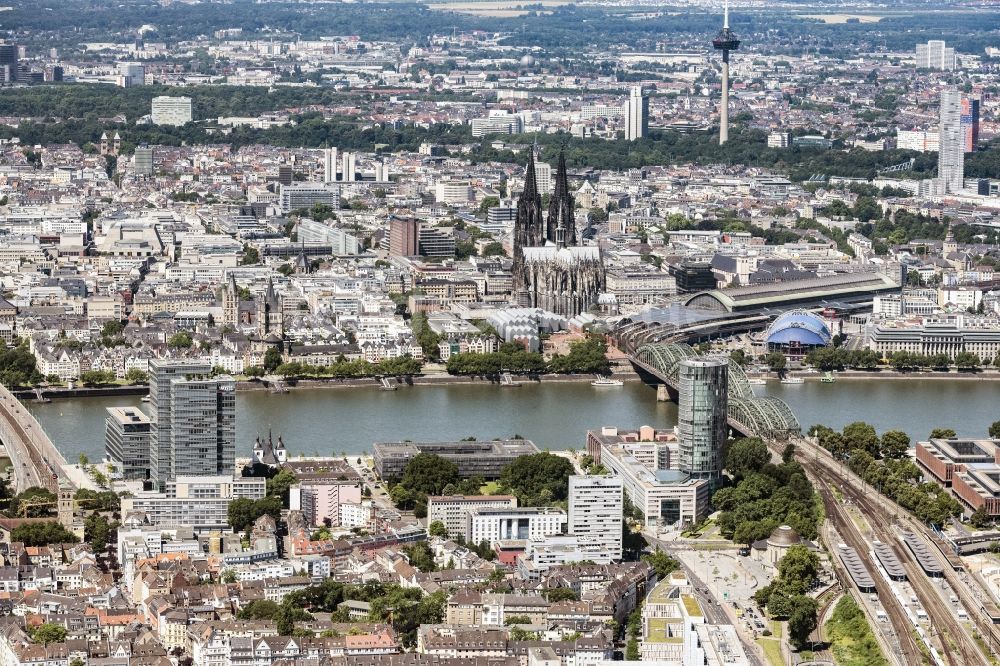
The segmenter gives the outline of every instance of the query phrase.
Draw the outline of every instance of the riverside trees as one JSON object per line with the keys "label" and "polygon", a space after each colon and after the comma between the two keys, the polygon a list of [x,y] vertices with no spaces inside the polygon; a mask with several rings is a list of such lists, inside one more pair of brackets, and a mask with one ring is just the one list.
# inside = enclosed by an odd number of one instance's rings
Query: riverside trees
{"label": "riverside trees", "polygon": [[[866,482],[926,523],[941,525],[950,517],[961,513],[961,506],[945,489],[934,483],[920,481],[923,477],[919,468],[905,454],[911,440],[906,433],[896,430],[885,432],[881,438],[873,437],[875,429],[862,421],[847,425],[840,433],[824,425],[813,425],[808,434],[813,437],[835,457],[845,461],[848,467]],[[955,433],[951,430],[943,430],[932,434],[954,437]]]}

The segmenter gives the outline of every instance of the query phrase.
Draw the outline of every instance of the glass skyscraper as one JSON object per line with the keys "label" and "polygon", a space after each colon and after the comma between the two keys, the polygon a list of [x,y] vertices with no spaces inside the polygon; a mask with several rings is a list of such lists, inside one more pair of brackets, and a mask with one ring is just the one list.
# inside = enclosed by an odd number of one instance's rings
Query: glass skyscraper
{"label": "glass skyscraper", "polygon": [[724,464],[724,450],[728,432],[727,413],[728,363],[727,359],[689,358],[680,363],[678,373],[679,388],[678,413],[680,469],[694,478],[708,480],[714,485],[718,483]]}
{"label": "glass skyscraper", "polygon": [[232,475],[235,465],[235,381],[229,376],[210,376],[211,368],[207,363],[184,361],[155,360],[150,362],[150,398],[151,414],[150,461],[151,475],[160,489],[165,488],[166,482],[180,476],[205,476]]}

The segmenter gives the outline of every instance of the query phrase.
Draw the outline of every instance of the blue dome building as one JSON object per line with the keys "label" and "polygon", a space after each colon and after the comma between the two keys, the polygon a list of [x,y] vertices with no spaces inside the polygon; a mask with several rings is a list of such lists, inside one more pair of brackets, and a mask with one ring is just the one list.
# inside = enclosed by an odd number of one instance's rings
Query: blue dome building
{"label": "blue dome building", "polygon": [[780,315],[768,328],[765,334],[767,349],[771,351],[779,351],[793,358],[803,356],[811,350],[818,347],[823,347],[831,344],[832,335],[828,326],[818,315],[802,310],[794,310]]}

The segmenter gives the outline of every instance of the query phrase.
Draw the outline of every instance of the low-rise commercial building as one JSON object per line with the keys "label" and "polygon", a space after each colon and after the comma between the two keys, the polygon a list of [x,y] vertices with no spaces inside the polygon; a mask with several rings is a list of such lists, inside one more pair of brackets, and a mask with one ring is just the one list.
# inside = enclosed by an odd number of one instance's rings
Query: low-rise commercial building
{"label": "low-rise commercial building", "polygon": [[157,526],[186,525],[199,532],[228,528],[228,508],[230,501],[240,498],[256,500],[262,499],[266,492],[266,480],[262,477],[203,476],[199,477],[180,477],[166,482],[166,492],[140,492],[133,496],[122,498],[121,512],[124,517],[133,512],[146,517],[150,525]]}
{"label": "low-rise commercial building", "polygon": [[938,439],[916,443],[916,461],[935,480],[946,487],[950,487],[955,497],[971,512],[981,508],[991,516],[1000,516],[1000,440]]}
{"label": "low-rise commercial building", "polygon": [[487,480],[499,478],[503,468],[521,456],[539,453],[537,448],[531,440],[517,439],[511,440],[443,442],[429,443],[401,442],[374,443],[374,457],[375,471],[381,479],[397,479],[401,477],[408,463],[420,453],[432,453],[454,462],[459,467],[459,475],[463,478],[480,476]]}
{"label": "low-rise commercial building", "polygon": [[[660,528],[696,523],[707,514],[710,494],[710,484],[705,480],[692,478],[675,467],[680,463],[675,456],[672,460],[665,440],[661,449],[664,453],[657,452],[652,456],[647,456],[647,461],[654,457],[658,463],[654,468],[643,464],[627,448],[635,434],[626,432],[621,437],[617,428],[605,428],[599,431],[588,431],[587,452],[614,474],[621,476],[625,492],[631,503],[642,512],[644,522],[647,526]],[[666,440],[666,434],[651,429],[644,429],[647,438],[653,441],[660,438]],[[662,467],[659,463],[664,459],[669,460],[670,467]]]}

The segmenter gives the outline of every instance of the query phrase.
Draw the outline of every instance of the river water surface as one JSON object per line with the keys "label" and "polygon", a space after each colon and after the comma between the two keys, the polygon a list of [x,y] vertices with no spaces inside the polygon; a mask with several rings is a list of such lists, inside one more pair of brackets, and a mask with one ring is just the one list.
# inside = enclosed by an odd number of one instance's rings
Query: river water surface
{"label": "river water surface", "polygon": [[[535,442],[541,449],[584,448],[586,431],[606,425],[631,428],[646,424],[659,428],[675,426],[678,411],[674,403],[656,403],[654,389],[633,381],[620,388],[595,388],[583,382],[530,384],[517,388],[501,388],[495,385],[414,386],[388,392],[366,387],[305,389],[277,395],[259,391],[237,393],[237,455],[246,456],[257,433],[282,435],[291,452],[322,455],[367,452],[376,441],[441,441],[473,436],[483,440],[518,434]],[[879,432],[899,428],[915,439],[925,437],[935,427],[952,427],[962,436],[983,437],[990,423],[1000,419],[1000,382],[949,380],[842,379],[830,385],[812,381],[799,385],[782,385],[775,381],[754,390],[785,399],[804,428],[819,422],[837,428],[856,420],[871,422]],[[82,452],[94,461],[103,458],[105,407],[140,404],[139,396],[59,399],[47,404],[27,403],[68,461],[75,461]]]}

